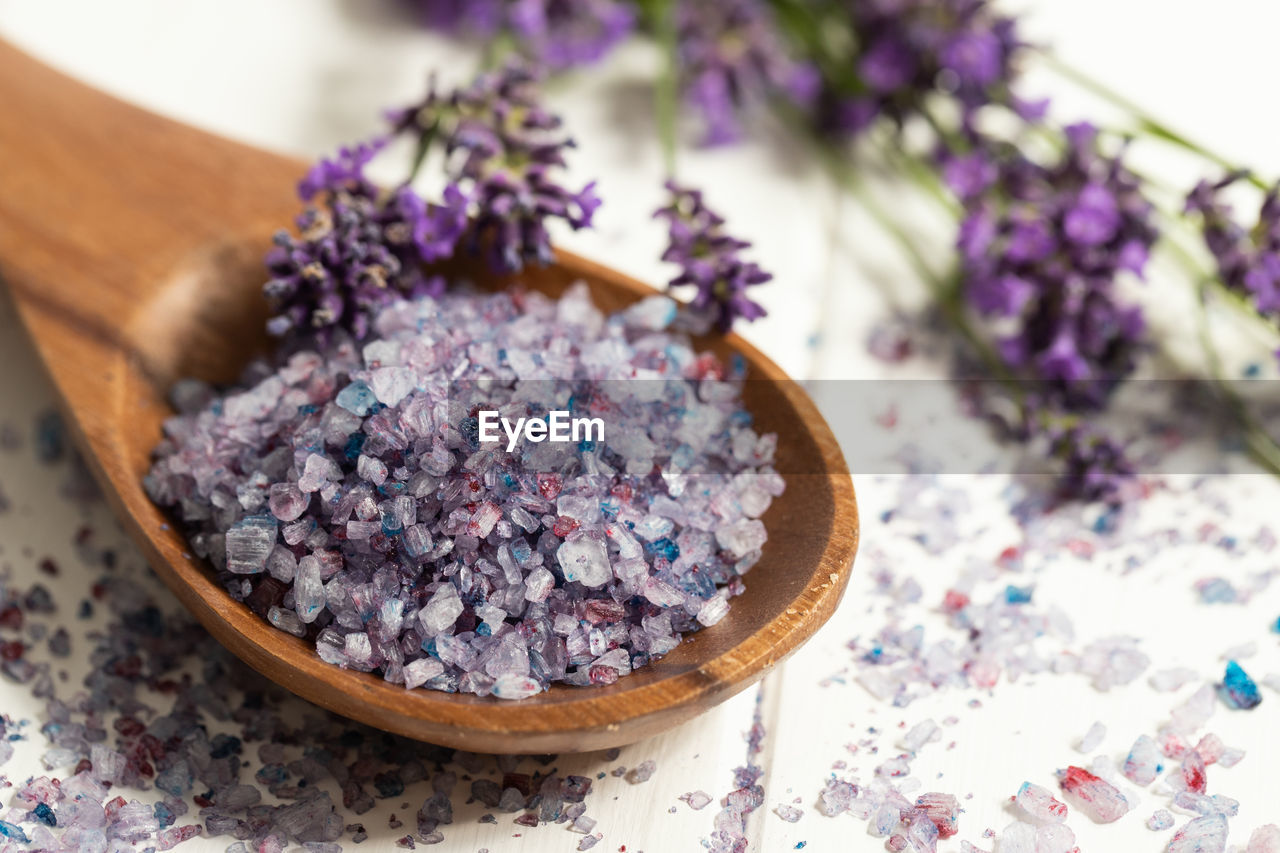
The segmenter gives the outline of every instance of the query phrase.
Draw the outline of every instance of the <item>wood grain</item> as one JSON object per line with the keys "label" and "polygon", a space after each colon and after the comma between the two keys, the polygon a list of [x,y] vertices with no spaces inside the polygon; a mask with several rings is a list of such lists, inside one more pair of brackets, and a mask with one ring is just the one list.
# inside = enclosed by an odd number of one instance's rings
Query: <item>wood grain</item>
{"label": "wood grain", "polygon": [[[778,468],[787,474],[787,489],[764,517],[771,539],[726,620],[695,635],[664,659],[604,688],[559,687],[519,703],[395,687],[375,676],[325,665],[304,641],[276,630],[227,595],[140,486],[168,409],[164,394],[175,379],[186,375],[225,381],[264,346],[261,259],[271,234],[297,213],[293,187],[303,168],[298,162],[208,135],[107,97],[0,43],[0,102],[7,106],[0,136],[0,274],[63,401],[71,427],[118,515],[163,581],[216,639],[260,672],[308,700],[376,727],[440,744],[481,752],[575,752],[631,743],[677,725],[749,686],[812,635],[832,613],[845,589],[858,543],[858,517],[852,482],[834,437],[805,393],[761,353],[736,336],[701,343],[723,355],[741,353],[750,367],[745,402],[761,430],[779,432]],[[583,279],[601,308],[614,310],[654,291],[601,265],[560,251],[553,265],[521,274],[520,284],[552,295]],[[512,283],[464,262],[449,270],[492,288]]]}

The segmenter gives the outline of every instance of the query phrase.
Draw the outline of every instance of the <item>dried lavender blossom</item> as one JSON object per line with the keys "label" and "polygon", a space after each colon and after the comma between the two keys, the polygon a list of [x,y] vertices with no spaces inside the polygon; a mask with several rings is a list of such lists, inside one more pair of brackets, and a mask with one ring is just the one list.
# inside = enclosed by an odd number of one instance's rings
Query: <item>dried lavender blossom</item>
{"label": "dried lavender blossom", "polygon": [[[382,309],[363,348],[340,332],[315,351],[301,350],[250,367],[240,389],[170,420],[146,484],[151,497],[183,519],[197,555],[210,559],[229,592],[279,629],[311,639],[322,659],[343,667],[377,672],[393,683],[522,699],[561,681],[580,685],[612,682],[676,647],[682,634],[721,620],[766,539],[760,516],[784,485],[770,466],[775,439],[755,434],[737,401],[737,379],[663,329],[675,314],[671,300],[657,296],[606,319],[579,287],[555,303],[538,294],[458,295],[397,302]],[[555,409],[605,416],[609,429],[598,441],[525,443],[512,453],[485,439],[483,410],[539,419]]]}
{"label": "dried lavender blossom", "polygon": [[446,198],[451,192],[471,220],[466,243],[472,250],[484,250],[495,268],[518,271],[525,262],[550,263],[552,255],[547,227],[550,220],[562,220],[575,230],[589,226],[599,203],[592,181],[576,192],[560,185],[557,173],[565,167],[564,153],[575,145],[570,138],[560,135],[561,119],[541,106],[537,73],[520,66],[509,66],[499,71],[481,74],[469,85],[443,94],[433,84],[423,102],[389,113],[393,134],[414,137],[420,152],[437,145],[445,154]]}
{"label": "dried lavender blossom", "polygon": [[819,81],[817,72],[809,63],[793,57],[777,28],[770,5],[760,0],[720,0],[706,3],[699,0],[677,0],[675,7],[677,69],[686,104],[699,114],[705,127],[704,144],[716,145],[737,141],[742,134],[742,113],[775,97],[806,106],[816,94]]}
{"label": "dried lavender blossom", "polygon": [[967,209],[958,238],[964,299],[975,312],[1012,328],[996,338],[1000,357],[1017,377],[1027,379],[1044,406],[1061,411],[1090,411],[1103,407],[1114,386],[1132,370],[1144,326],[1140,309],[1120,303],[1114,285],[1123,272],[1141,277],[1157,233],[1141,182],[1125,168],[1120,157],[1102,153],[1094,127],[1078,123],[1063,130],[1064,154],[1055,162],[1041,164],[1010,144],[985,141],[972,153],[948,159],[944,169],[947,182]]}
{"label": "dried lavender blossom", "polygon": [[537,66],[558,70],[597,63],[631,33],[635,24],[635,15],[629,5],[614,0],[444,0],[423,0],[422,6],[429,26],[459,34],[488,40],[508,35],[521,55]]}
{"label": "dried lavender blossom", "polygon": [[976,110],[989,103],[1006,103],[1022,113],[1034,113],[1035,106],[1020,102],[1009,90],[1017,75],[1016,60],[1024,45],[1017,34],[1014,20],[996,12],[989,0],[862,0],[834,6],[837,18],[827,25],[833,32],[847,27],[857,50],[852,70],[842,63],[826,66],[819,105],[818,124],[831,133],[858,135],[882,116],[900,125],[923,112],[931,99],[946,98],[956,103],[966,124]]}
{"label": "dried lavender blossom", "polygon": [[727,332],[738,318],[753,321],[765,315],[764,309],[746,294],[747,288],[771,281],[772,276],[753,262],[744,260],[739,255],[752,244],[736,238],[724,231],[725,219],[706,205],[701,191],[681,186],[669,180],[665,186],[670,194],[668,204],[655,212],[655,217],[667,221],[669,243],[661,259],[680,266],[680,273],[667,284],[671,289],[692,286],[696,289],[689,306],[694,315],[722,332]]}

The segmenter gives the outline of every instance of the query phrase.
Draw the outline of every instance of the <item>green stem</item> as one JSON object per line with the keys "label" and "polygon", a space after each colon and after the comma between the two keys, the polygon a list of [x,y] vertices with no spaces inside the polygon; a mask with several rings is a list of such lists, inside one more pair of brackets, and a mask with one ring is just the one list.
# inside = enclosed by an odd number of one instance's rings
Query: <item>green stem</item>
{"label": "green stem", "polygon": [[1050,69],[1089,92],[1130,114],[1136,126],[1136,130],[1208,160],[1228,172],[1239,172],[1245,174],[1250,182],[1262,190],[1270,189],[1266,183],[1250,172],[1198,142],[1178,132],[1148,113],[1135,102],[1081,71],[1067,64],[1052,53],[1047,51],[1040,54]]}
{"label": "green stem", "polygon": [[666,172],[671,177],[675,177],[678,146],[679,75],[679,64],[675,0],[645,0],[642,5],[657,44],[661,52],[663,65],[654,88],[654,114]]}

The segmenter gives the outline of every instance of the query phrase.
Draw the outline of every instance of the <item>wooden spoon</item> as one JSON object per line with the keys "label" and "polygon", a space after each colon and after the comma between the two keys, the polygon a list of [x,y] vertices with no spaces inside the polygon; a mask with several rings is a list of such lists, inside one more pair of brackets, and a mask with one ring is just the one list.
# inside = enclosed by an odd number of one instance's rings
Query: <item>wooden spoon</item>
{"label": "wooden spoon", "polygon": [[[95,475],[125,525],[161,579],[216,639],[265,676],[312,702],[378,728],[435,743],[478,752],[550,753],[595,750],[634,742],[686,721],[750,685],[811,636],[835,610],[847,583],[860,532],[852,482],[837,443],[811,401],[777,366],[737,336],[702,343],[722,355],[738,352],[749,362],[746,403],[762,430],[779,432],[778,469],[787,476],[787,489],[763,517],[770,535],[763,554],[725,620],[692,636],[666,657],[604,688],[555,687],[541,695],[516,702],[398,687],[371,675],[322,663],[309,643],[274,628],[228,596],[140,486],[163,420],[171,414],[165,393],[179,377],[232,381],[246,360],[265,349],[262,258],[272,232],[290,223],[299,206],[293,191],[304,165],[177,124],[99,93],[0,43],[0,164],[0,272],[60,395],[71,425]],[[553,265],[518,276],[524,286],[554,295],[576,280],[585,280],[603,310],[615,310],[654,291],[606,268],[561,251]],[[464,263],[454,270],[497,289],[509,281]]]}

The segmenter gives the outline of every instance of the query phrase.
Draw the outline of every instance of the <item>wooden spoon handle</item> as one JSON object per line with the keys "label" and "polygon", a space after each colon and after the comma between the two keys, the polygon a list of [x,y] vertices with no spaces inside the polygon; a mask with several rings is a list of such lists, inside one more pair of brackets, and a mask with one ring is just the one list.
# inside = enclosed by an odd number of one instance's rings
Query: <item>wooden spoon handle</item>
{"label": "wooden spoon handle", "polygon": [[0,130],[0,270],[21,309],[37,303],[43,311],[61,315],[84,333],[104,337],[127,349],[135,348],[150,325],[131,322],[137,309],[195,253],[235,243],[243,236],[286,225],[298,205],[280,174],[300,174],[297,162],[209,135],[121,102],[51,69],[0,40],[0,101],[6,112]]}

